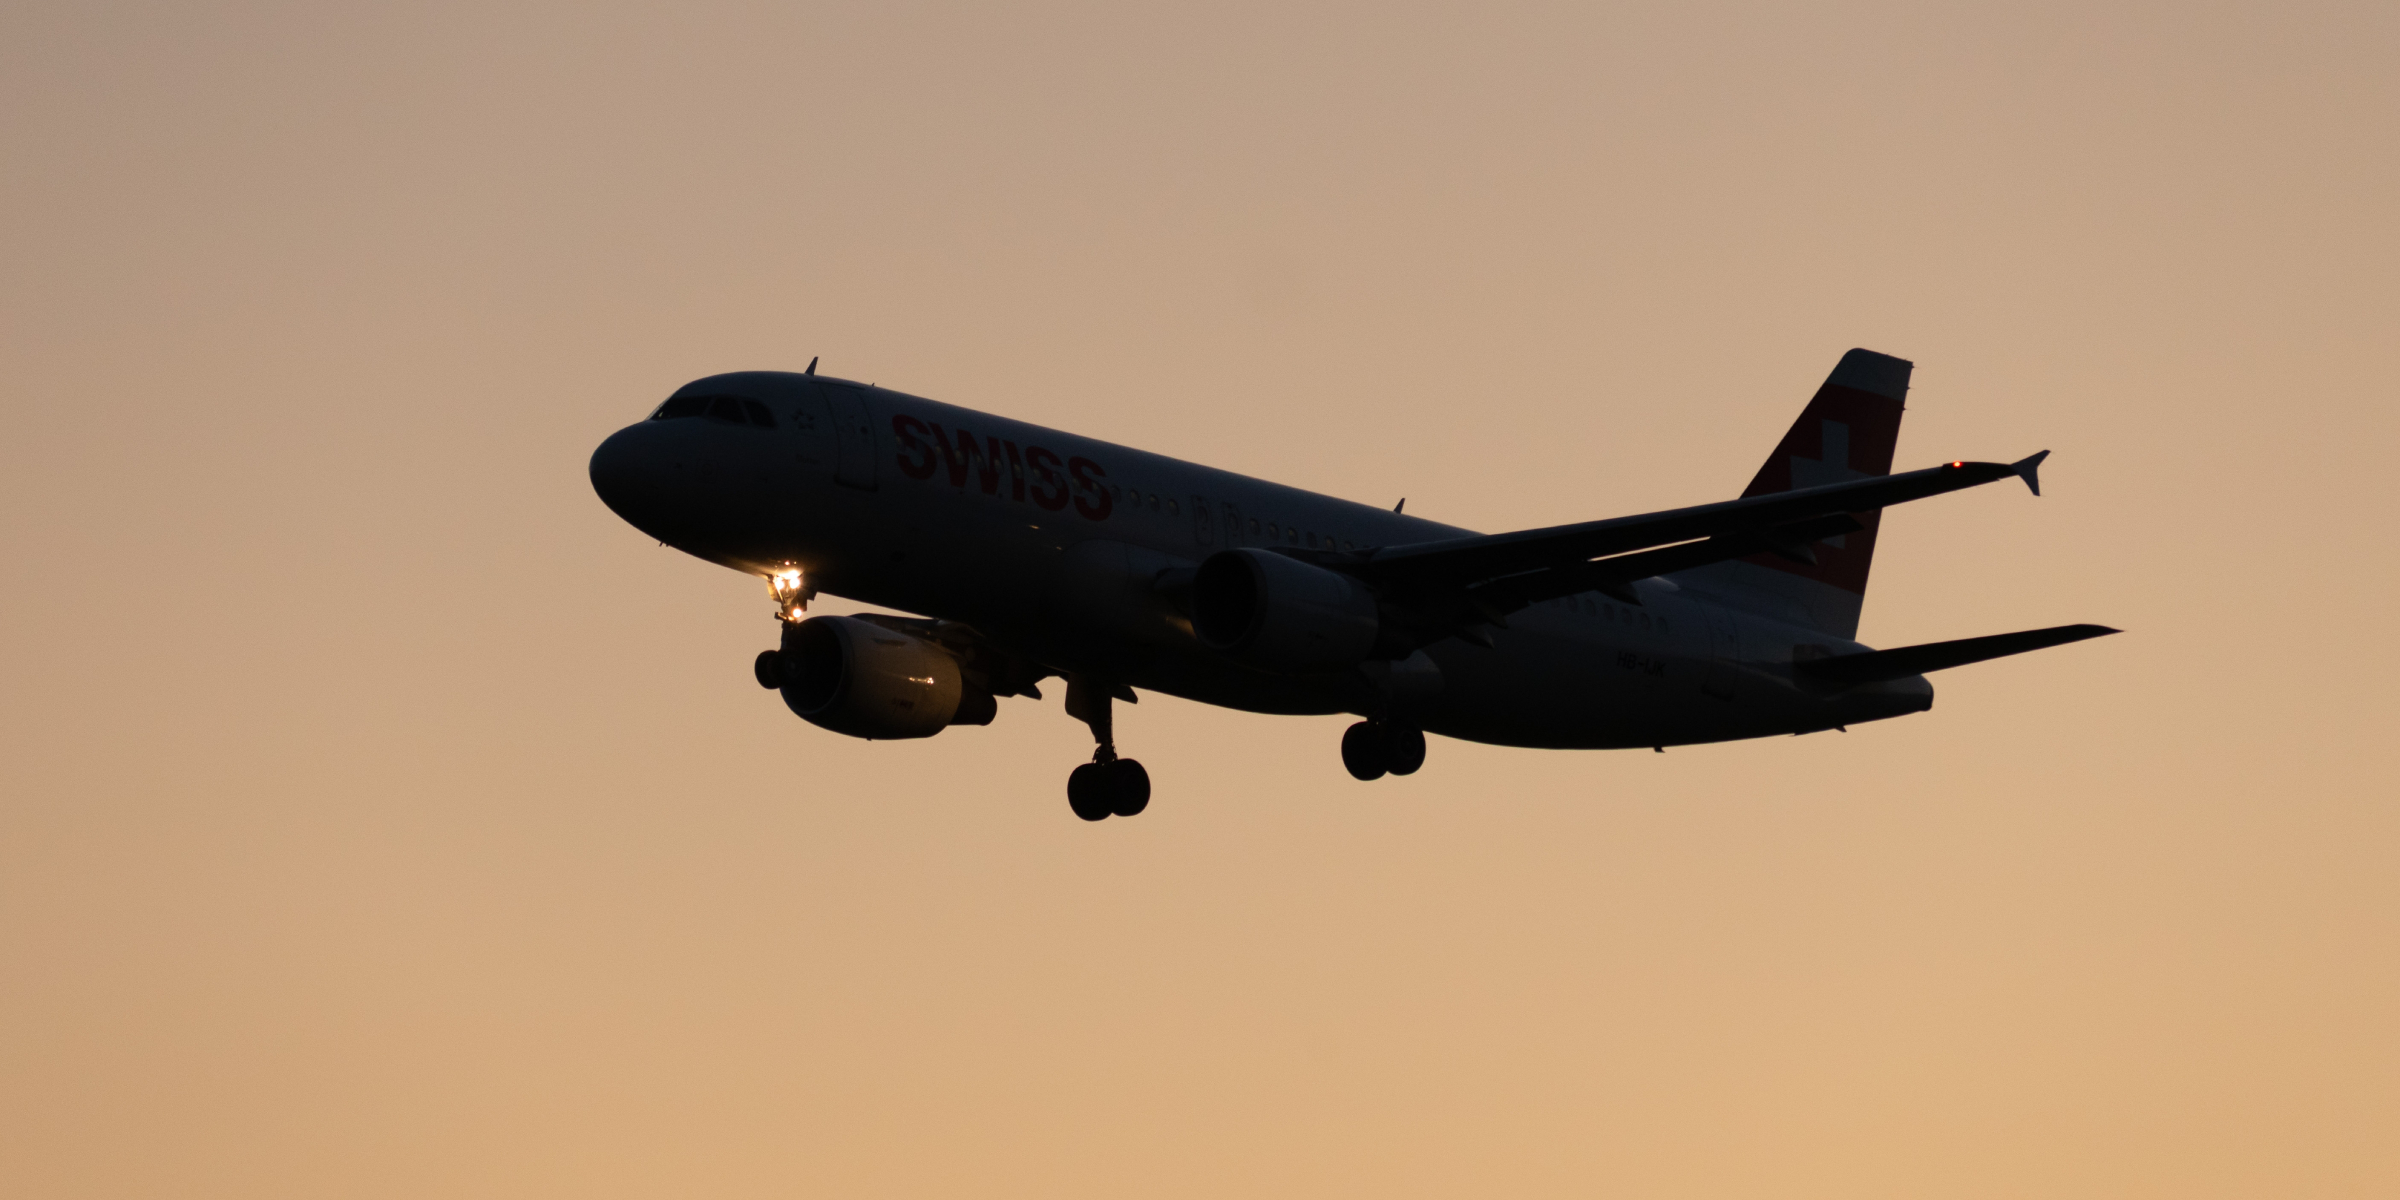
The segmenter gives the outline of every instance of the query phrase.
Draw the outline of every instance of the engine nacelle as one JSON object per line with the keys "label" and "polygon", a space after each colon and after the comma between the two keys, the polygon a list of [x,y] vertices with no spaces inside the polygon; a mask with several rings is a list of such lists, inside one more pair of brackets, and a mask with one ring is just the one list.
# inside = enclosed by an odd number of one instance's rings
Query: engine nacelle
{"label": "engine nacelle", "polygon": [[794,713],[816,725],[846,735],[878,740],[930,737],[951,724],[989,724],[997,707],[990,696],[964,684],[957,659],[932,643],[855,618],[822,615],[785,627],[775,669],[782,697]]}
{"label": "engine nacelle", "polygon": [[1193,581],[1192,608],[1194,634],[1203,645],[1249,664],[1273,671],[1296,672],[1348,666],[1365,660],[1373,650],[1380,626],[1375,594],[1353,578],[1277,553],[1254,548],[1219,551],[1202,562]]}

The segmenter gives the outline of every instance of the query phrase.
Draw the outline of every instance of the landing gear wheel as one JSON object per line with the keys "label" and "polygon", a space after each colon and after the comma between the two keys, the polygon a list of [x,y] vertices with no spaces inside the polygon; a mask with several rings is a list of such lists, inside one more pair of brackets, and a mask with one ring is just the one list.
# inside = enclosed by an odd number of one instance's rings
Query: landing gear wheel
{"label": "landing gear wheel", "polygon": [[1384,743],[1387,767],[1391,775],[1404,776],[1412,774],[1422,767],[1426,756],[1426,744],[1423,732],[1410,727],[1386,725],[1384,729]]}
{"label": "landing gear wheel", "polygon": [[1355,778],[1361,781],[1372,781],[1385,775],[1389,769],[1386,742],[1383,731],[1375,722],[1362,721],[1347,729],[1341,741],[1341,752],[1344,765]]}
{"label": "landing gear wheel", "polygon": [[1136,816],[1145,810],[1151,796],[1151,784],[1145,768],[1137,760],[1119,759],[1103,765],[1108,769],[1107,777],[1110,808],[1114,815],[1124,817]]}
{"label": "landing gear wheel", "polygon": [[781,656],[780,651],[770,649],[761,652],[754,661],[754,674],[759,685],[769,690],[778,690],[782,685],[780,677]]}
{"label": "landing gear wheel", "polygon": [[1130,690],[1103,677],[1072,673],[1068,678],[1066,705],[1068,714],[1088,724],[1097,745],[1092,761],[1076,769],[1070,777],[1068,790],[1071,808],[1082,820],[1097,821],[1112,815],[1130,817],[1145,811],[1152,794],[1148,774],[1138,761],[1119,758],[1114,747],[1112,701],[1120,697],[1130,702],[1135,698]]}
{"label": "landing gear wheel", "polygon": [[1072,811],[1082,820],[1094,822],[1106,819],[1114,812],[1111,763],[1091,762],[1078,767],[1071,774],[1068,783],[1068,795]]}

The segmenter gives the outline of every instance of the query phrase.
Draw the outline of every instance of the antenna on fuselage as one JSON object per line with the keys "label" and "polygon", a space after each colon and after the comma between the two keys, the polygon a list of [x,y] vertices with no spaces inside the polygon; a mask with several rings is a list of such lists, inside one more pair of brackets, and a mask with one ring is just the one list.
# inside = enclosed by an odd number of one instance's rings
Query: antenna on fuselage
{"label": "antenna on fuselage", "polygon": [[819,360],[819,356],[812,356],[811,362],[802,374],[808,376],[814,376]]}
{"label": "antenna on fuselage", "polygon": [[1394,512],[1397,514],[1402,513],[1405,503],[1405,498],[1403,496],[1395,506]]}

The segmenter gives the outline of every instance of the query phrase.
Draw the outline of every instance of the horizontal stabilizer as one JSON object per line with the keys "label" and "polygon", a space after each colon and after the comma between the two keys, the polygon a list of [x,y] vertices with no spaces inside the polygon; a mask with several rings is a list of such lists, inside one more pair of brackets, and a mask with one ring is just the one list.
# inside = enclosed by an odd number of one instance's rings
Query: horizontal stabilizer
{"label": "horizontal stabilizer", "polygon": [[1963,639],[1799,662],[1795,668],[1805,677],[1824,684],[1847,687],[1901,678],[2121,632],[2112,628],[2089,623]]}
{"label": "horizontal stabilizer", "polygon": [[2037,497],[2041,494],[2038,476],[2038,468],[2051,452],[2044,450],[2011,464],[2011,468],[2026,484],[2031,492]]}

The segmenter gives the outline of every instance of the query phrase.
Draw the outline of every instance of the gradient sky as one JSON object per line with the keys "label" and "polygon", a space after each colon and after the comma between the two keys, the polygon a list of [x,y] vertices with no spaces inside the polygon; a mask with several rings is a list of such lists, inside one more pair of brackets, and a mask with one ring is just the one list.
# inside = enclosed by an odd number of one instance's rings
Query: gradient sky
{"label": "gradient sky", "polygon": [[[2400,294],[2400,9],[2390,4],[1210,5],[168,5],[27,2],[0,9],[0,581],[0,1191],[28,1197],[2221,1197],[2400,1194],[2400,823],[2392,767]],[[1841,352],[1860,345],[1918,363],[1899,466],[2050,451],[2043,499],[1994,486],[1890,514],[1861,636],[1884,646],[2088,620],[2126,635],[1941,674],[1932,713],[1836,734],[1648,754],[1505,751],[1436,738],[1422,774],[1360,786],[1338,764],[1339,718],[1260,718],[1147,695],[1118,729],[1158,782],[1147,816],[1086,827],[1062,799],[1088,738],[1050,699],[926,742],[861,744],[804,726],[748,677],[774,630],[763,586],[647,541],[590,494],[590,448],[694,376],[823,360],[830,372],[1492,531],[1731,497]]]}

